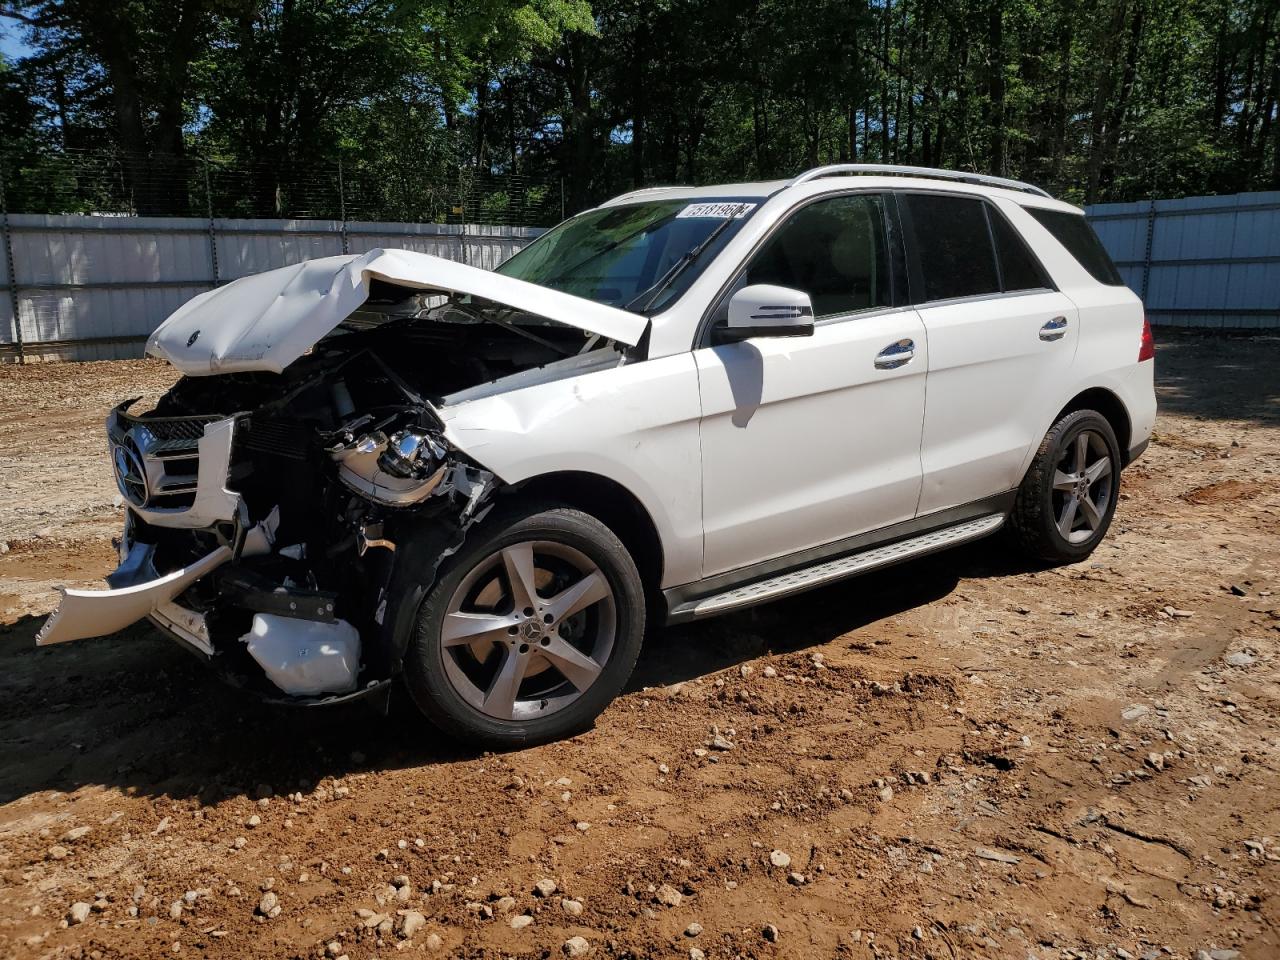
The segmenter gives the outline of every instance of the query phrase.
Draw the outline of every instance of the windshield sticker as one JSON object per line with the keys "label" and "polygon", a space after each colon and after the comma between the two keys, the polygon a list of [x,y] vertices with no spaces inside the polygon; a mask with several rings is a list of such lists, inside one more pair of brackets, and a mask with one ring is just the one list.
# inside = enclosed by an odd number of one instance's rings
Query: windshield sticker
{"label": "windshield sticker", "polygon": [[712,203],[697,203],[688,205],[677,214],[677,219],[700,218],[727,219],[742,219],[756,207],[756,203],[714,202]]}

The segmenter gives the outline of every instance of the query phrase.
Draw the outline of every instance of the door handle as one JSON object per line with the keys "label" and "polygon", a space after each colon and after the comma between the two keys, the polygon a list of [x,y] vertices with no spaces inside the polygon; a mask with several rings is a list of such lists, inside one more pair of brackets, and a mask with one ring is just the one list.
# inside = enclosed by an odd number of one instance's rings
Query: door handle
{"label": "door handle", "polygon": [[884,348],[875,358],[874,365],[877,369],[894,369],[908,363],[914,356],[914,341],[909,338],[904,338]]}
{"label": "door handle", "polygon": [[1042,341],[1055,341],[1064,337],[1067,331],[1068,322],[1065,317],[1057,317],[1047,322],[1040,328],[1039,337]]}

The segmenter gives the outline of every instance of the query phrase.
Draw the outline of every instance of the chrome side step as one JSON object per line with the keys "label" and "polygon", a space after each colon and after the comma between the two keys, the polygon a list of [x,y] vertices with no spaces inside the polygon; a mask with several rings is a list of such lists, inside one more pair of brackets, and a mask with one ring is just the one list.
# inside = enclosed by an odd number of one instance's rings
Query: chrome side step
{"label": "chrome side step", "polygon": [[857,553],[845,556],[741,586],[684,605],[672,611],[672,620],[689,620],[715,615],[790,595],[906,560],[981,538],[997,531],[1005,521],[1005,514],[992,514]]}

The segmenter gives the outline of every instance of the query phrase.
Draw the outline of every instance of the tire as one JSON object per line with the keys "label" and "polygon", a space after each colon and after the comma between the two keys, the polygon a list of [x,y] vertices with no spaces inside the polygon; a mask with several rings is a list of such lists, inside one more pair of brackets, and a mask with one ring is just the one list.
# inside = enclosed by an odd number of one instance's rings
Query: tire
{"label": "tire", "polygon": [[462,549],[442,566],[439,577],[422,602],[404,663],[406,687],[419,710],[443,731],[460,740],[485,748],[510,749],[559,739],[585,730],[621,690],[632,673],[643,639],[645,619],[644,588],[633,559],[611,530],[589,514],[559,505],[534,504],[494,514],[471,531]]}
{"label": "tire", "polygon": [[[1098,411],[1080,410],[1065,415],[1047,432],[1020,486],[1011,517],[1011,526],[1018,546],[1032,558],[1056,564],[1077,562],[1089,556],[1106,535],[1118,501],[1121,461],[1119,447],[1109,422]],[[1082,479],[1077,461],[1084,456],[1086,474]],[[1075,510],[1072,514],[1070,501],[1075,500]]]}

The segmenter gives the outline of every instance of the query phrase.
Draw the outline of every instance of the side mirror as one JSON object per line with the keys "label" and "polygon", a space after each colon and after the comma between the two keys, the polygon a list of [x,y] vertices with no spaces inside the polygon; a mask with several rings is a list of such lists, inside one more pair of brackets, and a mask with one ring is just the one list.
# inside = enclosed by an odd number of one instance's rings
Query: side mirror
{"label": "side mirror", "polygon": [[802,291],[774,285],[757,284],[745,287],[733,294],[729,302],[727,324],[716,331],[718,343],[735,342],[754,337],[776,337],[809,336],[814,332],[813,308],[809,295]]}

